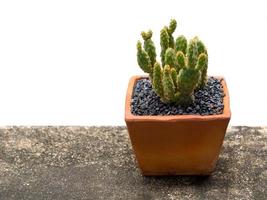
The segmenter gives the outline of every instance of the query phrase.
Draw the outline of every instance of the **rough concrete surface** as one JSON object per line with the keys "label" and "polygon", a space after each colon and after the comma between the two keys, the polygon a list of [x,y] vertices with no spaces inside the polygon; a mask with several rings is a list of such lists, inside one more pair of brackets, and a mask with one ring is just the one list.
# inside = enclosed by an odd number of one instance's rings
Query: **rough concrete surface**
{"label": "rough concrete surface", "polygon": [[136,164],[126,127],[1,127],[0,132],[0,200],[11,199],[90,199],[94,200],[101,199],[137,199],[144,200],[155,199],[224,199],[267,199],[267,128],[233,127],[228,129],[216,170],[211,176],[207,176],[147,177],[141,176]]}

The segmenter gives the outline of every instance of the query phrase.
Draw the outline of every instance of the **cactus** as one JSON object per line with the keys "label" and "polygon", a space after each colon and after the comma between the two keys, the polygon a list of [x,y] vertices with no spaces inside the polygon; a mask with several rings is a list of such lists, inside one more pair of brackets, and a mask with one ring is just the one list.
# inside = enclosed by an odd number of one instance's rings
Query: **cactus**
{"label": "cactus", "polygon": [[151,30],[147,31],[149,32],[142,32],[141,34],[144,41],[144,49],[147,53],[149,56],[152,66],[154,66],[154,65],[156,61],[156,49],[154,44],[152,40],[151,41],[152,34],[153,34]]}
{"label": "cactus", "polygon": [[167,102],[172,102],[174,99],[175,91],[175,87],[171,74],[171,69],[169,65],[165,65],[165,66],[163,70],[162,84],[163,86],[164,99],[163,100]]}
{"label": "cactus", "polygon": [[176,53],[174,49],[170,48],[168,48],[165,53],[165,59],[164,61],[165,65],[169,65],[172,69],[173,68],[177,69],[178,65],[177,62]]}
{"label": "cactus", "polygon": [[176,40],[175,47],[175,49],[178,53],[178,51],[182,51],[184,55],[185,53],[186,55],[187,46],[187,42],[186,38],[182,35],[180,36],[178,36]]}
{"label": "cactus", "polygon": [[207,81],[207,73],[208,63],[207,65],[208,61],[208,57],[206,53],[201,53],[199,56],[198,64],[197,65],[197,69],[199,70],[201,74],[197,88],[198,89],[202,88],[206,85]]}
{"label": "cactus", "polygon": [[165,53],[166,51],[169,47],[169,39],[170,41],[169,35],[167,29],[167,27],[165,27],[161,30],[160,34],[160,38],[161,52],[161,60],[163,67],[165,64]]}
{"label": "cactus", "polygon": [[142,47],[142,45],[140,41],[138,41],[137,44],[137,58],[138,58],[137,60],[140,67],[143,71],[147,73],[151,73],[152,69],[151,61],[148,54]]}
{"label": "cactus", "polygon": [[137,60],[140,67],[144,72],[148,73],[154,90],[164,103],[172,103],[184,105],[191,105],[194,101],[194,92],[199,89],[205,87],[207,79],[208,59],[207,49],[206,48],[202,41],[195,37],[187,43],[187,39],[182,35],[178,36],[175,41],[172,35],[175,31],[177,24],[173,18],[168,26],[164,26],[160,33],[161,57],[162,67],[156,60],[156,51],[155,46],[152,40],[152,31],[144,32],[141,33],[144,43],[143,47],[139,40],[137,44]]}
{"label": "cactus", "polygon": [[174,39],[172,35],[174,32],[176,28],[177,24],[176,20],[172,19],[171,20],[169,26],[167,29],[167,31],[169,35],[169,47],[174,48],[174,43],[175,45]]}
{"label": "cactus", "polygon": [[152,84],[154,90],[158,96],[162,97],[164,96],[162,82],[162,69],[159,63],[156,62],[154,65],[153,71],[153,75]]}
{"label": "cactus", "polygon": [[178,51],[176,54],[177,64],[177,72],[178,74],[180,70],[186,67],[186,59],[184,53],[182,51]]}

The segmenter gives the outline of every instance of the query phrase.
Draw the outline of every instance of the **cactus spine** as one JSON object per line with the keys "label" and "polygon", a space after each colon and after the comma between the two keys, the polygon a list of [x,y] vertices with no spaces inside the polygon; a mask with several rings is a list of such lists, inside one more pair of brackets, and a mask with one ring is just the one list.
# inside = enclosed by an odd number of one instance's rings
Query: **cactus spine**
{"label": "cactus spine", "polygon": [[183,105],[189,105],[193,103],[194,99],[194,91],[203,87],[206,85],[208,64],[208,56],[206,48],[202,41],[195,37],[188,42],[186,38],[182,35],[178,36],[175,41],[172,35],[175,31],[177,24],[173,18],[168,26],[164,26],[160,33],[161,57],[162,67],[156,60],[156,51],[155,46],[152,40],[152,31],[144,32],[141,33],[144,43],[143,47],[139,40],[137,44],[137,60],[140,67],[144,72],[148,73],[152,83],[152,86],[157,95],[160,96],[162,101],[166,103],[175,103]]}

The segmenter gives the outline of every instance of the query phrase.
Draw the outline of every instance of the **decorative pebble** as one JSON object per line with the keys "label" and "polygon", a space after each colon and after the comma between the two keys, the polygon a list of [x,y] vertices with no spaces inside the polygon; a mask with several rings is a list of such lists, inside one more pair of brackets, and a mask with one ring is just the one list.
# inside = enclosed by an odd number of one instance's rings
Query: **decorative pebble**
{"label": "decorative pebble", "polygon": [[207,83],[205,87],[195,92],[194,97],[195,95],[195,103],[187,107],[184,107],[180,105],[168,104],[163,103],[153,90],[150,80],[146,78],[138,80],[135,85],[133,92],[132,98],[131,105],[132,114],[144,116],[145,115],[183,115],[187,114],[204,115],[213,115],[222,114],[224,108],[223,101],[224,94],[222,85],[220,80],[213,77],[209,77]]}

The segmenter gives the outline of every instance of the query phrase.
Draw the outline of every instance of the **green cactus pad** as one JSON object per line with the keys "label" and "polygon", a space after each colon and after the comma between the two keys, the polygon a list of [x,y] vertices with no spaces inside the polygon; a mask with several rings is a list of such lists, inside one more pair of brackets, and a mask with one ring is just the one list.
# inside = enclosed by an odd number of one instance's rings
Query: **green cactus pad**
{"label": "green cactus pad", "polygon": [[181,51],[185,54],[186,54],[187,46],[187,39],[184,37],[186,36],[180,35],[181,36],[177,37],[175,45],[175,48],[177,52],[180,51]]}
{"label": "green cactus pad", "polygon": [[140,67],[143,71],[147,73],[151,73],[152,69],[151,63],[148,53],[144,50],[142,49],[142,45],[140,41],[138,41],[137,44],[137,60]]}
{"label": "green cactus pad", "polygon": [[162,69],[159,63],[156,62],[154,65],[153,70],[153,76],[152,85],[154,90],[158,96],[162,97],[164,96],[162,82]]}
{"label": "green cactus pad", "polygon": [[186,59],[184,53],[182,51],[178,51],[176,54],[177,66],[177,70],[176,68],[177,72],[178,74],[180,70],[186,67]]}
{"label": "green cactus pad", "polygon": [[200,41],[198,37],[195,37],[194,39],[196,43],[197,48],[198,56],[202,53],[206,53],[207,55],[207,51],[205,46],[203,42],[201,40]]}
{"label": "green cactus pad", "polygon": [[191,39],[188,45],[187,51],[188,65],[189,68],[195,68],[197,61],[198,55],[198,51],[195,38],[194,38],[192,39]]}
{"label": "green cactus pad", "polygon": [[170,22],[168,29],[168,33],[171,34],[173,34],[177,26],[177,23],[175,19],[171,19]]}
{"label": "green cactus pad", "polygon": [[174,48],[175,43],[174,40],[173,36],[172,35],[174,32],[177,26],[177,23],[175,19],[171,19],[169,26],[167,29],[169,36],[170,40],[169,38],[169,47]]}
{"label": "green cactus pad", "polygon": [[168,48],[165,53],[165,62],[164,60],[165,65],[168,65],[172,68],[177,68],[177,61],[176,57],[175,50],[171,48]]}
{"label": "green cactus pad", "polygon": [[181,94],[185,95],[189,95],[193,94],[198,82],[200,76],[200,72],[198,70],[190,68],[188,68],[180,70],[178,77],[178,90],[179,90]]}
{"label": "green cactus pad", "polygon": [[171,69],[171,75],[175,88],[176,90],[177,88],[177,81],[178,75],[176,69],[172,68]]}
{"label": "green cactus pad", "polygon": [[141,32],[141,34],[142,38],[146,41],[147,40],[151,39],[151,38],[153,34],[154,33],[150,30],[147,32],[143,32],[145,31]]}
{"label": "green cactus pad", "polygon": [[208,59],[207,55],[205,53],[201,53],[198,58],[197,68],[200,72],[200,77],[197,89],[199,89],[205,86],[207,81],[207,73]]}
{"label": "green cactus pad", "polygon": [[144,40],[144,49],[147,53],[149,56],[151,63],[151,64],[153,67],[156,61],[156,49],[154,43],[151,38],[153,34],[151,30],[147,31],[149,32],[143,32],[141,33],[142,37]]}
{"label": "green cactus pad", "polygon": [[166,50],[169,48],[169,39],[170,41],[169,35],[167,29],[167,27],[165,27],[161,30],[160,34],[160,38],[161,52],[161,56],[162,66],[166,65],[165,64],[164,62],[165,60],[165,54]]}
{"label": "green cactus pad", "polygon": [[175,88],[171,75],[171,69],[169,65],[165,65],[164,69],[163,70],[163,76],[162,80],[163,84],[164,98],[165,99],[170,102],[172,102],[174,98],[175,92]]}

